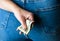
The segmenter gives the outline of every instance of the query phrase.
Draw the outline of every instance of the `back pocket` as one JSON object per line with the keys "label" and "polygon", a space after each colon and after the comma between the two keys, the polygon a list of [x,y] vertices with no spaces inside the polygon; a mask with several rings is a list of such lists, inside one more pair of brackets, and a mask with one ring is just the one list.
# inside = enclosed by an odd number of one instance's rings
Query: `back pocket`
{"label": "back pocket", "polygon": [[0,30],[5,29],[8,21],[9,16],[9,12],[8,12],[4,10],[0,9]]}

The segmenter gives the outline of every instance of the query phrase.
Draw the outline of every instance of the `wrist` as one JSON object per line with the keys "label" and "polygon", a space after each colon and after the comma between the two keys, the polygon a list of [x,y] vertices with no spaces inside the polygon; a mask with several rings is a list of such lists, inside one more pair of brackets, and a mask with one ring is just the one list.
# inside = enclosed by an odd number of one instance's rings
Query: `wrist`
{"label": "wrist", "polygon": [[11,11],[14,13],[20,13],[21,12],[21,8],[16,8]]}

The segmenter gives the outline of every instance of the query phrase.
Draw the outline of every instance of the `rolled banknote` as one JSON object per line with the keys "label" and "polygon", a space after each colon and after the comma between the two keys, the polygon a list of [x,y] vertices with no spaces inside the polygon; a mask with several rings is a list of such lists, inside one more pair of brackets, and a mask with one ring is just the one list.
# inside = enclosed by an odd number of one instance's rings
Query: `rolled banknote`
{"label": "rolled banknote", "polygon": [[21,24],[17,29],[17,30],[21,30],[19,31],[23,32],[24,35],[28,35],[28,34],[33,26],[32,21],[28,20],[26,20],[27,29],[25,31],[24,29]]}

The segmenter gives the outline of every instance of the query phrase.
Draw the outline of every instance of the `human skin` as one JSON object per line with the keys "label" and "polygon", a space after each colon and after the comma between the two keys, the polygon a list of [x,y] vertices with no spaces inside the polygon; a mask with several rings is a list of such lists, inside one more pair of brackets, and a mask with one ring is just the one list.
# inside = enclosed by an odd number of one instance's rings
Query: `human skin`
{"label": "human skin", "polygon": [[[32,13],[21,8],[13,2],[11,1],[13,0],[0,0],[0,8],[8,11],[13,12],[18,21],[22,24],[23,28],[26,30],[27,26],[26,23],[27,18],[28,19],[34,22],[33,14]],[[7,5],[8,5],[8,6],[7,7]]]}

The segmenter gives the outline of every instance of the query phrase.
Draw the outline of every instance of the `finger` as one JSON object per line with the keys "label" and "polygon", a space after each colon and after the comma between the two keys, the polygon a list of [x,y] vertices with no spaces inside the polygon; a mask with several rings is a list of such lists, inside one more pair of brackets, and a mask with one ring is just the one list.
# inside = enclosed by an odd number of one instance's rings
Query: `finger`
{"label": "finger", "polygon": [[32,16],[30,16],[29,19],[30,20],[33,22],[34,22],[34,17]]}
{"label": "finger", "polygon": [[24,17],[20,17],[20,21],[22,25],[22,26],[25,30],[27,27],[26,23],[26,19]]}

